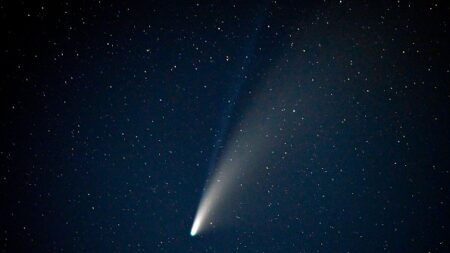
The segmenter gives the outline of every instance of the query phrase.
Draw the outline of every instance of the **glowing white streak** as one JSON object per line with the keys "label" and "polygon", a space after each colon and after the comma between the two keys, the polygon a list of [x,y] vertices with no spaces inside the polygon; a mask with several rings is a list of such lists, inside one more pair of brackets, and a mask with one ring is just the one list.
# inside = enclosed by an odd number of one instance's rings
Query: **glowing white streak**
{"label": "glowing white streak", "polygon": [[287,115],[285,108],[289,108],[289,105],[297,103],[295,90],[296,86],[287,86],[279,85],[277,89],[269,89],[270,93],[262,92],[260,97],[264,99],[256,99],[250,109],[232,132],[232,137],[228,139],[225,150],[221,156],[216,169],[206,188],[201,200],[190,233],[192,237],[204,231],[209,227],[217,225],[224,222],[227,217],[236,217],[231,215],[231,211],[236,205],[243,190],[247,190],[247,182],[257,182],[256,177],[263,173],[254,173],[256,168],[262,168],[270,153],[274,146],[283,144],[284,136],[289,131],[281,131],[290,122],[289,117],[294,114]]}
{"label": "glowing white streak", "polygon": [[[215,210],[218,205],[218,199],[220,199],[223,194],[224,190],[224,186],[226,185],[226,181],[221,180],[223,176],[218,175],[222,173],[216,173],[219,174],[215,176],[215,180],[209,186],[207,190],[202,198],[192,226],[190,234],[193,236],[197,235],[200,230],[205,229],[205,221],[211,218],[211,213]],[[213,223],[209,220],[209,224]]]}
{"label": "glowing white streak", "polygon": [[195,236],[197,234],[200,224],[201,219],[197,218],[194,221],[190,234],[191,236]]}
{"label": "glowing white streak", "polygon": [[[266,139],[261,137],[267,129],[267,125],[261,123],[261,120],[255,119],[251,117],[247,117],[245,130],[237,132],[232,139],[223,155],[213,176],[209,182],[203,195],[190,232],[191,236],[195,236],[200,232],[206,230],[208,226],[215,225],[223,222],[229,214],[230,201],[233,202],[240,195],[238,191],[241,190],[242,184],[238,184],[245,178],[248,178],[252,168],[262,156],[262,152],[267,150]],[[253,133],[247,130],[250,129]]]}
{"label": "glowing white streak", "polygon": [[206,214],[207,214],[208,206],[204,204],[205,200],[202,200],[193,223],[192,227],[191,232],[190,231],[191,236],[195,236],[198,233],[201,226],[204,222]]}

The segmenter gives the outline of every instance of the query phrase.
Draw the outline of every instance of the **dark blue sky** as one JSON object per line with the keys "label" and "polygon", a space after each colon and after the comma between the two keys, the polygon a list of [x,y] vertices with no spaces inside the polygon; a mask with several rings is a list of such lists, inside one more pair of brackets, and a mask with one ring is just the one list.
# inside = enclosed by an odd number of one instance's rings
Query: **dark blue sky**
{"label": "dark blue sky", "polygon": [[[45,1],[0,2],[1,51],[0,102],[1,227],[1,252],[448,252],[450,179],[449,110],[449,6],[446,2],[336,1],[214,1],[210,2],[162,1],[79,1],[52,3]],[[271,110],[272,92],[282,86],[289,89],[284,106],[268,124],[275,126],[267,135],[279,144],[268,149],[269,155],[260,160],[261,167],[270,166],[271,171],[251,183],[241,202],[229,212],[241,214],[243,220],[192,238],[189,233],[208,176],[215,168],[214,161],[249,108],[258,103],[270,105],[255,111],[261,115]]]}

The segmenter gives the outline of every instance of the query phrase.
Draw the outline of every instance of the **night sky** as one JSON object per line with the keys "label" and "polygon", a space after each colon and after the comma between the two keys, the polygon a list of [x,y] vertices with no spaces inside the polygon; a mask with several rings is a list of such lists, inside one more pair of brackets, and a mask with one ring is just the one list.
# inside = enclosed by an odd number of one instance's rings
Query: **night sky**
{"label": "night sky", "polygon": [[[355,252],[450,252],[450,107],[450,5],[445,1],[202,1],[21,1],[0,1],[0,172],[1,201],[0,252]],[[205,187],[226,149],[233,149],[235,131],[256,141],[266,140],[260,149],[265,151],[253,165],[255,170],[239,193],[240,200],[221,211],[230,218],[225,226],[218,226],[193,237],[189,234]],[[250,119],[264,117],[264,131],[245,124]],[[236,157],[252,151],[241,147]]]}

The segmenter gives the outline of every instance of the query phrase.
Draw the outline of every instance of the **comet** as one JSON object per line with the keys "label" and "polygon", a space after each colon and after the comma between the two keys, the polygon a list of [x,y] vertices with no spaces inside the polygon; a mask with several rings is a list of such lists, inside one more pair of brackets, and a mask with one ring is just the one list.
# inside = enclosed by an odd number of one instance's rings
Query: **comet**
{"label": "comet", "polygon": [[[263,161],[274,141],[270,133],[279,126],[280,120],[277,116],[285,116],[267,109],[282,106],[279,94],[273,91],[273,89],[257,92],[254,97],[255,101],[250,101],[251,106],[244,110],[243,116],[230,132],[230,136],[226,134],[235,102],[238,100],[239,94],[247,74],[243,72],[238,75],[239,79],[234,82],[238,84],[230,103],[230,106],[225,113],[225,117],[219,134],[219,138],[211,160],[214,172],[206,184],[191,228],[190,235],[195,236],[212,228],[229,223],[232,219],[242,221],[241,216],[236,215],[236,207],[240,206],[243,193],[247,190],[246,186],[257,180],[257,168],[261,168]],[[259,31],[265,19],[265,13],[270,2],[268,0],[261,8],[251,42],[245,55],[251,55],[255,50]],[[247,67],[251,65],[251,57],[246,57],[241,70],[247,71]],[[224,149],[220,153],[218,149],[223,144]]]}

